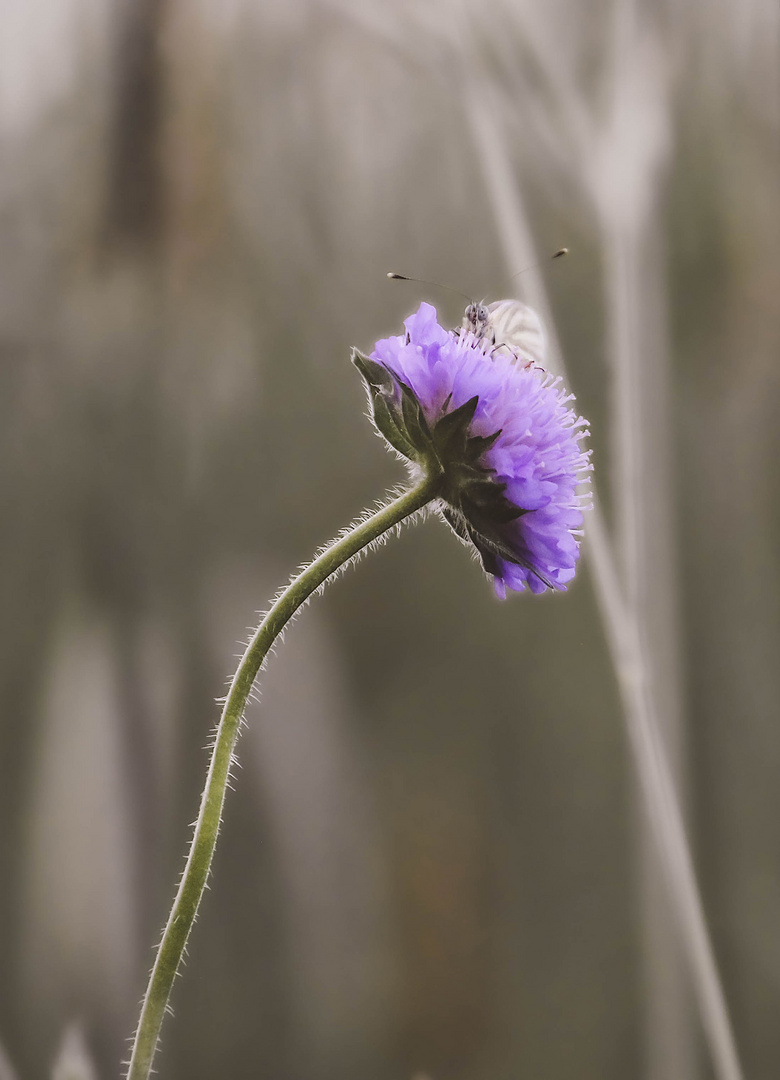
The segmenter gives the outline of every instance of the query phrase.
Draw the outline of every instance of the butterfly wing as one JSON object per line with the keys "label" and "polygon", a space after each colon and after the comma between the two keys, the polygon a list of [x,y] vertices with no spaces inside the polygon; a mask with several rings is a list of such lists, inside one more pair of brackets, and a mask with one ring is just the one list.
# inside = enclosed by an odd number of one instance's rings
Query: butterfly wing
{"label": "butterfly wing", "polygon": [[520,356],[541,366],[545,363],[547,348],[547,339],[541,320],[535,311],[527,305],[517,300],[507,299],[488,304],[489,320],[489,328],[497,347],[505,346],[518,352]]}

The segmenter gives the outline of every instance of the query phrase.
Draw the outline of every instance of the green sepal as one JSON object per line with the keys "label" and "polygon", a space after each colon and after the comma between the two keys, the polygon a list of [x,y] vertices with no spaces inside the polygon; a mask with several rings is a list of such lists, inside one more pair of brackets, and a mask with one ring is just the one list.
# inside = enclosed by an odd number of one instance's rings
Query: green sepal
{"label": "green sepal", "polygon": [[471,482],[462,486],[460,496],[461,502],[469,519],[478,514],[486,515],[492,520],[502,524],[507,524],[521,517],[529,511],[518,507],[505,497],[505,485],[489,479],[483,479],[479,482]]}
{"label": "green sepal", "polygon": [[498,557],[485,543],[482,543],[478,535],[471,529],[467,527],[468,538],[476,550],[480,558],[483,569],[488,575],[495,575],[499,574]]}
{"label": "green sepal", "polygon": [[398,384],[401,390],[401,406],[404,425],[406,433],[415,448],[422,453],[431,449],[431,432],[418,399],[414,392],[409,386],[399,379]]}
{"label": "green sepal", "polygon": [[387,394],[394,395],[396,383],[392,375],[384,365],[364,355],[357,349],[353,348],[351,356],[352,361],[371,390],[381,390]]}
{"label": "green sepal", "polygon": [[447,504],[443,504],[440,509],[443,517],[459,538],[467,542],[472,541],[468,528],[467,523],[461,512]]}
{"label": "green sepal", "polygon": [[471,462],[477,461],[482,455],[493,446],[502,433],[501,428],[489,436],[473,436],[467,439],[466,446],[466,453],[467,459]]}
{"label": "green sepal", "polygon": [[465,461],[469,427],[480,398],[475,396],[458,408],[440,418],[437,422],[433,430],[434,445],[442,461],[452,461],[457,463]]}
{"label": "green sepal", "polygon": [[480,528],[470,522],[468,526],[470,537],[480,555],[485,570],[489,573],[496,573],[497,569],[493,561],[496,557],[500,557],[507,562],[522,566],[536,575],[549,589],[556,590],[560,588],[528,560],[509,547],[497,531],[493,527]]}
{"label": "green sepal", "polygon": [[374,423],[379,431],[392,447],[408,458],[414,460],[418,459],[426,441],[420,437],[420,426],[419,418],[413,425],[413,431],[416,437],[410,437],[407,425],[408,406],[401,405],[405,395],[399,393],[402,385],[384,365],[364,355],[358,349],[353,349],[351,358],[366,384],[369,393]]}
{"label": "green sepal", "polygon": [[520,565],[524,565],[523,561],[512,549],[495,531],[483,522],[478,524],[469,524],[469,531],[472,541],[480,552],[484,546],[493,554],[502,558],[506,561]]}
{"label": "green sepal", "polygon": [[372,397],[372,406],[373,418],[377,428],[383,436],[391,445],[408,459],[415,460],[418,454],[406,433],[400,411],[396,405],[390,402],[384,394],[374,393]]}

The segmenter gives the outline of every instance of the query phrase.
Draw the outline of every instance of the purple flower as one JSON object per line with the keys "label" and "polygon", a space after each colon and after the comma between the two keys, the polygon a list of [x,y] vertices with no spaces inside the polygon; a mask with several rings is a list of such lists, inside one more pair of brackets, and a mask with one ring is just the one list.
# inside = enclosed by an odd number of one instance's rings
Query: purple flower
{"label": "purple flower", "polygon": [[562,389],[559,381],[503,345],[500,350],[468,333],[443,330],[433,307],[425,303],[405,323],[407,334],[378,341],[370,358],[355,352],[354,359],[368,385],[375,423],[388,442],[410,462],[414,471],[438,471],[442,477],[441,513],[461,539],[474,546],[501,599],[509,588],[517,591],[561,589],[575,576],[584,497],[576,489],[587,481],[589,452],[582,447],[588,424],[569,407],[573,398]]}

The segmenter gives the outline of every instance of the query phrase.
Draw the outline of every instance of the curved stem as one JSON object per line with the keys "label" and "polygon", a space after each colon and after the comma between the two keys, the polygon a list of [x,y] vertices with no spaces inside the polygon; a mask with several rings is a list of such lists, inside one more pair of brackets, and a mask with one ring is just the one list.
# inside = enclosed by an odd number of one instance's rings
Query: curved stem
{"label": "curved stem", "polygon": [[258,672],[275,640],[289,620],[313,592],[366,546],[435,499],[439,495],[440,477],[428,476],[415,486],[358,523],[327,547],[283,591],[260,623],[241,660],[228,692],[217,731],[198,817],[183,875],[156,957],[143,1003],[126,1080],[148,1080],[170,993],[207,880],[216,843],[233,754],[247,700]]}

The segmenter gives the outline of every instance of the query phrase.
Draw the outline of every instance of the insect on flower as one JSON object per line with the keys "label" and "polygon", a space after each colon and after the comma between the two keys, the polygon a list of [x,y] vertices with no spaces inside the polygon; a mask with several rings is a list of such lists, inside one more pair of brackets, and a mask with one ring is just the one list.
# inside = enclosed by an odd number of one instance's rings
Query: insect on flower
{"label": "insect on flower", "polygon": [[[470,301],[464,312],[461,328],[455,333],[472,333],[477,341],[492,346],[496,352],[502,351],[526,358],[531,363],[543,368],[547,350],[547,339],[541,319],[533,308],[516,299],[499,300],[486,305],[484,301],[476,302],[458,290],[437,283],[388,272],[388,278],[433,285],[457,292]],[[552,255],[551,259],[558,259],[568,254],[568,248],[561,248]]]}
{"label": "insect on flower", "polygon": [[532,308],[518,300],[506,299],[486,305],[482,302],[470,304],[465,310],[461,330],[474,335],[478,341],[485,341],[497,351],[503,350],[508,353],[514,353],[543,368],[547,350],[547,340],[542,323],[538,315]]}

